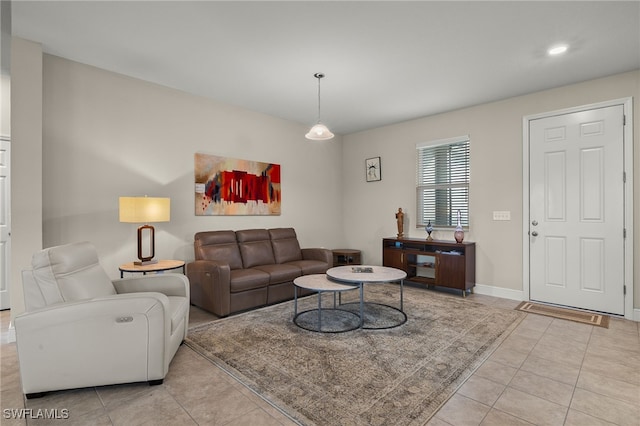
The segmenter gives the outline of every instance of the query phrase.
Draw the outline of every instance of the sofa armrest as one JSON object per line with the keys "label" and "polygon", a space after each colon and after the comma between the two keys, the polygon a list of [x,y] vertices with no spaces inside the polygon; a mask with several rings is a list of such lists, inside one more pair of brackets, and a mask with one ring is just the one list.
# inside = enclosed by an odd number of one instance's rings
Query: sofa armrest
{"label": "sofa armrest", "polygon": [[229,264],[223,262],[212,260],[195,260],[187,265],[187,276],[189,281],[192,304],[222,317],[229,315],[230,311],[231,290],[230,283],[230,274],[231,270]]}
{"label": "sofa armrest", "polygon": [[303,260],[315,260],[322,261],[327,263],[329,267],[333,267],[333,256],[332,251],[327,249],[321,248],[305,248],[301,249]]}
{"label": "sofa armrest", "polygon": [[136,293],[131,295],[118,295],[82,301],[54,305],[35,311],[23,313],[15,318],[16,340],[24,393],[34,393],[52,390],[84,387],[107,383],[121,383],[162,379],[166,373],[166,345],[171,325],[169,314],[169,300],[161,293]]}
{"label": "sofa armrest", "polygon": [[168,296],[176,296],[189,297],[189,281],[185,275],[174,273],[160,274],[137,276],[118,279],[112,281],[118,294],[128,293],[147,292],[158,292]]}

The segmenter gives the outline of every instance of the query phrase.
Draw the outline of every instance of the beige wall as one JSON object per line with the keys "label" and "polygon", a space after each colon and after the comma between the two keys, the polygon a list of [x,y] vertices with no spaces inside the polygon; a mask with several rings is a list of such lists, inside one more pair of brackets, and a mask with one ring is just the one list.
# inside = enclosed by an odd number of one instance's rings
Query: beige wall
{"label": "beige wall", "polygon": [[[341,240],[340,175],[336,166],[341,160],[341,137],[320,144],[304,139],[306,126],[222,104],[199,97],[52,56],[44,55],[44,156],[43,213],[44,245],[48,246],[88,238],[98,246],[105,266],[111,275],[116,275],[117,265],[135,258],[135,225],[118,222],[118,197],[142,195],[171,197],[171,222],[157,224],[156,258],[193,259],[193,233],[204,230],[294,226],[302,244],[328,247]],[[278,216],[259,216],[195,217],[194,212],[194,156],[196,152],[281,164],[282,170],[282,214]]]}
{"label": "beige wall", "polygon": [[11,33],[11,2],[7,1],[0,2],[0,137],[9,138],[11,133],[10,124],[10,91]]}
{"label": "beige wall", "polygon": [[11,82],[12,90],[11,109],[12,133],[11,206],[12,226],[11,249],[11,283],[10,292],[12,316],[24,310],[20,272],[30,262],[32,253],[42,247],[42,173],[43,169],[42,156],[42,49],[40,44],[14,38],[12,42],[11,65]]}
{"label": "beige wall", "polygon": [[[39,95],[43,102],[42,155],[45,159],[42,168],[37,160],[14,175],[15,194],[25,194],[33,177],[43,185],[28,195],[34,199],[33,212],[42,215],[31,222],[35,232],[42,226],[43,247],[87,239],[97,247],[103,266],[112,278],[119,277],[118,265],[136,259],[136,225],[118,222],[118,197],[143,195],[171,197],[171,222],[156,224],[156,258],[193,260],[193,236],[195,232],[208,230],[281,227],[295,226],[302,247],[328,247],[343,245],[341,222],[341,164],[342,144],[340,135],[328,142],[312,142],[304,138],[308,126],[245,110],[49,55],[40,56],[43,60],[43,85]],[[281,164],[282,177],[282,214],[278,216],[194,216],[194,156],[196,152]],[[17,271],[28,265],[28,259],[15,266]],[[21,301],[11,304],[16,311],[22,311]],[[14,283],[11,295],[21,293]],[[15,91],[22,98],[26,89]],[[27,169],[35,173],[27,178]],[[18,54],[24,50],[18,45]]]}
{"label": "beige wall", "polygon": [[[42,73],[38,72],[38,57],[43,58],[39,45],[18,40],[12,74],[24,72],[22,79],[11,83],[19,106],[13,105],[13,124],[22,123],[23,146],[14,157],[22,156],[14,170],[14,229],[23,229],[18,245],[26,249],[12,260],[14,272],[25,266],[39,238],[47,246],[85,239],[93,241],[110,276],[118,276],[117,265],[135,258],[135,225],[118,223],[117,198],[124,195],[170,196],[172,200],[172,221],[157,225],[156,253],[159,258],[192,259],[192,234],[200,230],[284,226],[296,226],[303,245],[361,248],[365,263],[381,264],[381,238],[396,235],[394,212],[401,206],[406,213],[408,235],[424,238],[424,230],[415,228],[415,143],[470,134],[472,146],[471,228],[465,239],[477,242],[477,283],[505,297],[522,297],[522,118],[528,115],[631,96],[637,99],[640,94],[640,71],[633,72],[441,114],[316,143],[305,140],[306,126],[252,112],[45,54]],[[195,217],[193,211],[193,156],[195,152],[280,163],[283,177],[283,214],[275,217]],[[634,174],[635,195],[635,265],[640,264],[640,171]],[[377,156],[382,157],[382,182],[365,183],[364,159]],[[640,165],[640,112],[634,115],[634,170]],[[493,210],[510,210],[512,221],[496,222],[491,219]],[[640,268],[636,268],[634,284],[635,306],[640,307]],[[11,306],[21,310],[22,301],[13,296],[21,293],[14,275]],[[38,111],[43,111],[42,146],[38,137]],[[41,90],[42,109],[38,109],[37,91]],[[436,237],[451,239],[449,233],[436,233]]]}
{"label": "beige wall", "polygon": [[[471,138],[471,176],[470,205],[471,225],[465,239],[477,242],[477,284],[493,287],[498,294],[517,297],[523,290],[522,246],[523,242],[522,206],[523,116],[627,97],[640,97],[640,70],[587,82],[454,111],[345,136],[343,168],[345,184],[343,188],[344,227],[347,240],[351,246],[362,249],[367,263],[381,263],[381,238],[396,235],[396,225],[394,214],[400,206],[404,209],[408,223],[405,227],[411,237],[426,237],[424,229],[415,229],[415,143],[469,134]],[[635,219],[635,265],[640,265],[640,172],[636,172],[634,177]],[[367,183],[364,177],[364,159],[380,155],[382,164],[382,181]],[[635,171],[640,169],[640,151],[638,145],[640,126],[640,113],[636,109],[634,120]],[[511,212],[511,221],[503,222],[492,221],[492,211],[506,210]],[[635,268],[635,307],[640,307],[640,267]],[[436,232],[435,238],[452,239],[452,232]]]}

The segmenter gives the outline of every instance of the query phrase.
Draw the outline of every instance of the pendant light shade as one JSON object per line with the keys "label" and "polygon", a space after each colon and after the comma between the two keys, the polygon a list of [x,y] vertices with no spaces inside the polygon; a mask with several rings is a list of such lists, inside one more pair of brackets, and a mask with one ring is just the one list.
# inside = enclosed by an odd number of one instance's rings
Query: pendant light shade
{"label": "pendant light shade", "polygon": [[306,138],[312,140],[326,140],[330,139],[334,137],[334,135],[324,124],[318,123],[311,128],[309,132],[305,136]]}
{"label": "pendant light shade", "polygon": [[318,79],[318,117],[317,124],[313,126],[310,130],[305,136],[307,139],[314,140],[328,140],[334,137],[334,135],[325,125],[321,123],[320,118],[321,107],[320,86],[320,81],[325,75],[321,73],[317,73],[313,76]]}

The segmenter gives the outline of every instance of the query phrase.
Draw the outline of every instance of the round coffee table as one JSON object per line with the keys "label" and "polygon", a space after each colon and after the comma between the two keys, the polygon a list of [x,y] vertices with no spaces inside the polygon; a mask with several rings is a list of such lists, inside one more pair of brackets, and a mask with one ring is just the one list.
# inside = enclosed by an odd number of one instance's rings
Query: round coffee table
{"label": "round coffee table", "polygon": [[[326,271],[326,275],[331,279],[338,282],[355,284],[359,286],[361,290],[361,296],[360,307],[363,324],[362,328],[367,329],[382,329],[398,327],[407,321],[407,316],[403,309],[403,282],[407,275],[405,271],[391,267],[362,265],[363,266],[341,266],[332,268]],[[399,308],[386,304],[364,301],[364,284],[381,284],[391,282],[399,282],[400,288],[400,297]],[[389,321],[391,323],[381,325],[371,324],[366,325],[365,316],[365,312],[363,305],[370,307],[374,314],[379,314],[386,310],[387,311],[395,312],[396,318]]]}
{"label": "round coffee table", "polygon": [[[339,308],[340,304],[336,304],[336,294],[340,294],[344,291],[349,291],[358,289],[358,285],[337,283],[329,280],[325,274],[313,274],[311,275],[305,275],[294,279],[294,315],[293,322],[299,327],[309,331],[331,333],[339,333],[354,330],[362,326],[362,310],[360,310],[360,315],[351,311]],[[298,288],[304,288],[318,293],[318,307],[314,309],[298,312]],[[326,292],[333,292],[333,308],[322,308],[322,294]],[[339,325],[345,325],[347,326],[328,328],[323,329],[322,325],[323,316],[330,313],[331,317],[325,318],[325,323],[331,320]],[[317,321],[313,318],[309,317],[317,312]],[[360,285],[360,300],[362,300],[362,288]]]}

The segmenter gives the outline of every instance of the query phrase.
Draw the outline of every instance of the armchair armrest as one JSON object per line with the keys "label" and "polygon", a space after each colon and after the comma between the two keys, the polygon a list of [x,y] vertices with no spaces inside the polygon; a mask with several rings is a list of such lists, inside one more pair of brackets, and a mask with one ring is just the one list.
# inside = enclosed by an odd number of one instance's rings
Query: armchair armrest
{"label": "armchair armrest", "polygon": [[301,250],[303,259],[308,260],[316,260],[326,262],[331,268],[333,265],[333,255],[331,251],[327,249],[321,248],[303,248]]}
{"label": "armchair armrest", "polygon": [[66,389],[91,386],[98,384],[156,380],[163,378],[168,367],[167,338],[171,325],[168,297],[159,293],[137,293],[129,295],[117,295],[75,302],[54,305],[35,311],[23,313],[15,318],[16,339],[24,394],[35,393],[55,389]]}
{"label": "armchair armrest", "polygon": [[149,292],[156,292],[161,293],[167,296],[176,296],[189,297],[189,280],[183,274],[170,273],[166,274],[161,274],[137,276],[118,279],[112,281],[117,293],[121,294],[126,293]]}
{"label": "armchair armrest", "polygon": [[231,294],[230,283],[230,276],[231,270],[229,264],[220,261],[212,260],[195,260],[187,265],[187,275],[189,280],[191,299],[191,303],[210,312],[222,317],[229,315]]}
{"label": "armchair armrest", "polygon": [[17,335],[19,330],[39,330],[49,327],[55,327],[78,322],[83,323],[87,321],[111,321],[126,316],[138,315],[149,316],[156,315],[156,305],[164,317],[164,312],[169,313],[169,299],[161,293],[135,293],[128,295],[117,295],[74,302],[51,305],[39,310],[22,313],[15,318],[16,330]]}

